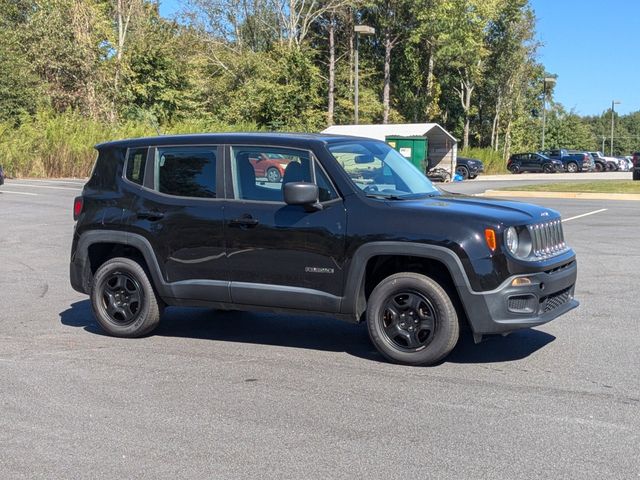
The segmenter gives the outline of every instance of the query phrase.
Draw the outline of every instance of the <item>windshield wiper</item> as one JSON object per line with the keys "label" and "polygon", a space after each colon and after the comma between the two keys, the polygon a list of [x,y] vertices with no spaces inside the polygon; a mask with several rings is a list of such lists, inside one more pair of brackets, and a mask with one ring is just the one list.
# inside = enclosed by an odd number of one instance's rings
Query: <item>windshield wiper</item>
{"label": "windshield wiper", "polygon": [[368,193],[364,195],[369,198],[375,198],[389,200],[403,200],[404,198],[400,196],[392,194],[372,193]]}
{"label": "windshield wiper", "polygon": [[409,200],[425,198],[429,198],[442,195],[438,192],[431,192],[429,193],[424,193],[410,194],[404,195],[400,198],[404,199]]}

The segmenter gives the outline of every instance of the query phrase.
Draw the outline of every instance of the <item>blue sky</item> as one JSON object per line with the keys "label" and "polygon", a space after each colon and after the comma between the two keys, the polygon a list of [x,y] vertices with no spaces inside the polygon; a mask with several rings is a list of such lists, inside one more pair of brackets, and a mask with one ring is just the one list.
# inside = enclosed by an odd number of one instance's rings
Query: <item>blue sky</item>
{"label": "blue sky", "polygon": [[[529,0],[537,15],[537,38],[543,44],[538,57],[549,73],[559,76],[554,98],[567,108],[583,115],[598,114],[608,109],[614,99],[622,102],[616,106],[616,112],[625,113],[640,110],[640,0]],[[161,13],[166,16],[173,14],[179,7],[179,0],[161,0]]]}

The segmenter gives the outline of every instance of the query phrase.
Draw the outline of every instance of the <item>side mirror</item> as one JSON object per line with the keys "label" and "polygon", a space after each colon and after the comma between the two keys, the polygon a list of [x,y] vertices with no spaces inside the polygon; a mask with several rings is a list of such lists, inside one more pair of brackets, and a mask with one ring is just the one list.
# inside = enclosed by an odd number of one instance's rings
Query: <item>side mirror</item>
{"label": "side mirror", "polygon": [[304,182],[288,182],[283,185],[284,200],[287,205],[300,205],[304,207],[306,211],[314,211],[322,209],[322,207],[318,200],[319,198],[319,189],[314,183]]}

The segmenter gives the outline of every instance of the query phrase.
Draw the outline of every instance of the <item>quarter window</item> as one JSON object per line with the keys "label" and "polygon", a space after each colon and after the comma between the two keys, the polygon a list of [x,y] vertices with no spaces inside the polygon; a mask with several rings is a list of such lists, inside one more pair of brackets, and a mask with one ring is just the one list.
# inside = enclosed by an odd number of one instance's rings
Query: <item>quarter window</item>
{"label": "quarter window", "polygon": [[155,158],[155,175],[154,184],[157,191],[165,194],[185,197],[216,198],[216,157],[217,147],[166,147],[164,148],[157,148]]}
{"label": "quarter window", "polygon": [[130,149],[128,153],[126,172],[126,179],[141,186],[143,182],[148,148],[139,148],[137,149]]}

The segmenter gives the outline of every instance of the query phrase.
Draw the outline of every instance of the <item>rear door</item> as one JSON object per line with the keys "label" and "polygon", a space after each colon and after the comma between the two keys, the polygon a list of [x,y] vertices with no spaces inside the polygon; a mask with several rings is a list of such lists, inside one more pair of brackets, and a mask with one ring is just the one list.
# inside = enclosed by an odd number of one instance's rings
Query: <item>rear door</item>
{"label": "rear door", "polygon": [[[345,244],[346,215],[342,200],[312,152],[305,150],[267,146],[235,145],[229,147],[227,169],[229,173],[228,196],[224,217],[229,274],[232,302],[240,304],[335,312],[339,310],[343,276],[342,268]],[[303,207],[284,204],[283,187],[287,182],[316,182],[320,189],[320,201],[323,206],[322,210],[307,212]],[[250,160],[260,155],[284,158],[284,174],[278,183],[258,176]]]}
{"label": "rear door", "polygon": [[212,301],[229,301],[229,290],[223,226],[223,149],[216,145],[186,146],[160,146],[151,148],[147,157],[143,182],[132,208],[131,233],[142,236],[151,245],[162,274],[164,282],[168,284],[176,298]]}

